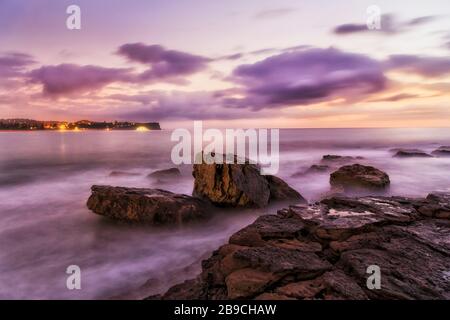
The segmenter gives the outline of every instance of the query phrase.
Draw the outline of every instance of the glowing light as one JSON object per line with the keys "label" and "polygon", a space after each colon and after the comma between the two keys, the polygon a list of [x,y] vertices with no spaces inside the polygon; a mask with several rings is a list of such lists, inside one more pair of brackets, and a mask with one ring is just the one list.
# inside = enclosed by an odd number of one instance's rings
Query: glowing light
{"label": "glowing light", "polygon": [[77,126],[76,128],[75,126],[74,131],[80,131],[80,130]]}
{"label": "glowing light", "polygon": [[64,124],[60,124],[58,127],[59,130],[63,131],[67,129],[67,126]]}
{"label": "glowing light", "polygon": [[148,131],[150,130],[146,127],[142,126],[139,127],[138,128],[137,126],[136,131],[145,132],[143,131]]}

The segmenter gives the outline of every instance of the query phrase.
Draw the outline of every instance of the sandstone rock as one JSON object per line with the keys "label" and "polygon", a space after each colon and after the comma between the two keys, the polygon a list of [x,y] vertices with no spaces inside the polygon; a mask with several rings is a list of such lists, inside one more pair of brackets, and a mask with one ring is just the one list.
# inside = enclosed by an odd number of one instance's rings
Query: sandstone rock
{"label": "sandstone rock", "polygon": [[373,190],[378,191],[386,189],[390,184],[389,176],[384,172],[371,166],[366,166],[358,164],[349,165],[341,167],[330,175],[330,183],[332,187],[343,187],[345,191],[350,191]]}
{"label": "sandstone rock", "polygon": [[103,186],[97,186],[95,185],[91,187],[92,193],[87,202],[88,208],[97,214],[105,216],[109,218],[133,222],[143,222],[157,225],[164,224],[179,224],[195,220],[203,219],[208,217],[208,206],[203,201],[186,195],[176,194],[168,191],[157,189],[132,188]]}
{"label": "sandstone rock", "polygon": [[181,176],[181,173],[179,169],[177,168],[168,168],[170,169],[158,170],[153,172],[149,174],[148,175],[149,178],[163,179],[171,179],[176,178]]}
{"label": "sandstone rock", "polygon": [[295,200],[296,203],[305,203],[308,201],[302,197],[300,193],[290,187],[286,182],[279,178],[271,175],[267,175],[266,178],[269,184],[270,196],[270,201],[278,201]]}
{"label": "sandstone rock", "polygon": [[278,278],[271,273],[248,268],[236,271],[232,273],[227,277],[225,281],[227,289],[229,299],[235,299],[248,298],[256,295],[263,292],[265,288]]}
{"label": "sandstone rock", "polygon": [[443,157],[450,156],[450,146],[442,146],[432,152],[433,155]]}
{"label": "sandstone rock", "polygon": [[[277,216],[261,216],[255,222],[231,236],[230,243],[221,247],[202,263],[202,273],[195,279],[172,288],[161,298],[194,299],[356,299],[450,299],[450,219],[437,217],[437,213],[447,209],[450,204],[450,193],[432,193],[426,198],[384,197],[366,197],[354,198],[342,197],[327,199],[311,205],[296,205],[279,211]],[[371,265],[378,265],[381,271],[381,289],[371,290],[367,288],[367,268]],[[419,212],[430,206],[429,215]]]}
{"label": "sandstone rock", "polygon": [[295,273],[298,278],[304,279],[308,279],[323,273],[331,268],[331,265],[326,261],[321,260],[318,256],[313,253],[274,247],[264,247],[262,248],[251,248],[238,251],[234,253],[234,257],[240,260],[247,262],[251,268],[256,268],[276,274],[290,274]]}
{"label": "sandstone rock", "polygon": [[276,238],[290,239],[295,238],[305,227],[303,223],[298,219],[284,219],[275,215],[265,215],[257,218],[255,222],[237,232],[230,237],[230,243],[238,245],[243,245],[255,247],[259,246],[263,246],[267,244],[266,239],[278,239]]}
{"label": "sandstone rock", "polygon": [[193,195],[208,200],[216,206],[229,207],[266,207],[271,200],[291,200],[294,202],[303,202],[305,201],[299,193],[290,187],[282,180],[273,176],[265,176],[260,174],[258,166],[247,161],[242,164],[237,163],[231,164],[195,164],[193,170],[193,175],[195,179]]}
{"label": "sandstone rock", "polygon": [[403,158],[420,157],[432,157],[432,156],[421,150],[417,149],[399,149],[394,155],[393,157]]}

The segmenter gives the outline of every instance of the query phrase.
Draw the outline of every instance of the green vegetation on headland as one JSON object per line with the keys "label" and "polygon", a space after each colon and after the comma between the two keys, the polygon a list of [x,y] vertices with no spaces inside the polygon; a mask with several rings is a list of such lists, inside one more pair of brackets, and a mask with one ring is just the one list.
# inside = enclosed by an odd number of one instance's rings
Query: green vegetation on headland
{"label": "green vegetation on headland", "polygon": [[123,121],[121,122],[117,121],[111,122],[99,122],[84,120],[74,122],[60,121],[40,121],[28,119],[0,119],[0,130],[75,130],[73,131],[82,130],[136,130],[140,131],[155,130],[161,130],[160,126],[158,122],[153,122],[143,123]]}

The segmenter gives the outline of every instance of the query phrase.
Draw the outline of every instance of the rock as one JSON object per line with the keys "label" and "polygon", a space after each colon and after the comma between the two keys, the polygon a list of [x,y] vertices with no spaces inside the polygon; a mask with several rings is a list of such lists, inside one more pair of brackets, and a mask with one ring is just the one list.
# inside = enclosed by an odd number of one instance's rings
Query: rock
{"label": "rock", "polygon": [[417,149],[399,149],[394,155],[393,157],[403,158],[420,157],[432,157],[432,156],[421,150]]}
{"label": "rock", "polygon": [[255,300],[272,300],[270,301],[277,300],[297,300],[293,298],[292,298],[282,295],[275,293],[263,293],[255,298]]}
{"label": "rock", "polygon": [[110,172],[109,176],[113,177],[117,177],[132,176],[139,176],[140,174],[138,173],[122,171],[114,171]]}
{"label": "rock", "polygon": [[258,166],[247,161],[242,164],[237,163],[231,164],[195,164],[193,170],[193,175],[195,179],[193,195],[201,198],[206,199],[216,206],[227,207],[264,207],[268,205],[269,201],[280,200],[291,200],[294,202],[305,202],[305,199],[296,191],[290,187],[282,180],[274,176],[265,176],[260,174]]}
{"label": "rock", "polygon": [[247,268],[245,269],[238,270],[232,273],[227,277],[225,281],[227,289],[229,299],[239,299],[251,297],[263,292],[266,287],[270,285],[273,281],[278,279],[271,273]]}
{"label": "rock", "polygon": [[313,164],[315,165],[311,165],[307,170],[299,172],[294,173],[292,176],[293,177],[300,177],[311,174],[318,173],[323,173],[331,170],[333,169],[329,166],[327,165]]}
{"label": "rock", "polygon": [[177,168],[168,168],[170,169],[158,170],[153,172],[148,175],[149,178],[162,179],[171,179],[176,178],[181,176],[181,173],[179,169]]}
{"label": "rock", "polygon": [[444,157],[446,156],[450,156],[450,146],[442,146],[432,152],[432,154],[436,156],[440,156]]}
{"label": "rock", "polygon": [[386,189],[390,184],[389,176],[384,172],[371,166],[366,166],[358,164],[354,164],[341,167],[330,175],[330,183],[332,187],[342,187],[346,191],[352,191],[371,190],[378,191]]}
{"label": "rock", "polygon": [[[311,205],[296,205],[279,211],[277,215],[260,216],[254,223],[231,235],[229,243],[214,251],[210,258],[203,261],[201,274],[195,279],[173,287],[161,298],[192,299],[349,299],[450,299],[450,219],[443,214],[439,219],[437,213],[447,209],[450,204],[450,193],[433,193],[424,198],[388,197],[373,196],[356,198],[342,197],[327,199]],[[368,277],[367,268],[371,265],[378,265],[381,271],[381,289],[371,290],[365,285]],[[432,206],[425,214],[420,211]]]}
{"label": "rock", "polygon": [[331,169],[330,168],[328,165],[324,165],[314,164],[316,165],[312,165],[307,171],[309,173],[321,172],[325,172]]}
{"label": "rock", "polygon": [[307,203],[306,199],[303,198],[302,195],[292,188],[283,180],[275,176],[267,175],[266,178],[269,185],[270,195],[270,201],[278,201],[295,200],[296,203]]}
{"label": "rock", "polygon": [[166,224],[179,224],[195,220],[207,218],[209,215],[208,205],[201,200],[185,195],[177,194],[167,191],[159,189],[132,188],[103,186],[97,186],[95,185],[91,187],[92,193],[87,202],[88,208],[97,214],[105,216],[113,219],[134,222],[143,222],[157,225]]}
{"label": "rock", "polygon": [[305,227],[304,223],[297,219],[284,219],[275,215],[265,215],[257,218],[255,222],[237,232],[230,237],[230,243],[232,244],[256,247],[266,245],[266,240],[273,239],[294,239]]}
{"label": "rock", "polygon": [[365,158],[360,156],[354,157],[350,156],[330,155],[324,155],[322,158],[321,162],[327,164],[343,164],[357,160],[362,160]]}
{"label": "rock", "polygon": [[240,250],[234,253],[234,258],[247,262],[251,268],[256,268],[276,274],[281,274],[285,275],[294,273],[298,278],[305,279],[313,278],[315,276],[323,273],[331,268],[331,265],[326,261],[319,258],[316,254],[295,249],[292,250],[288,249],[273,247],[259,247]]}
{"label": "rock", "polygon": [[437,193],[432,193],[427,196],[427,202],[423,205],[418,208],[419,212],[427,216],[439,218],[443,218],[450,219],[450,196],[448,193],[444,193],[436,192]]}

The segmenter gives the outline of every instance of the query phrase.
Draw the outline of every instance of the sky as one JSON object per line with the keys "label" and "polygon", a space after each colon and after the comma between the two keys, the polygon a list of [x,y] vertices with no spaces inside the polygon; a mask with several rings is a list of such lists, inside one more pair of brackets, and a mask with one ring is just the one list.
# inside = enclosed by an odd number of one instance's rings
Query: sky
{"label": "sky", "polygon": [[[311,1],[277,0],[126,0],[0,0],[0,118],[30,118],[40,120],[104,120],[159,121],[164,128],[174,128],[191,124],[193,120],[202,120],[210,127],[324,128],[375,127],[450,127],[450,2],[446,0],[410,1],[322,0]],[[81,29],[67,29],[66,22],[70,15],[66,11],[69,5],[77,5],[81,11]],[[367,27],[368,6],[376,5],[380,13],[380,28],[372,30]]]}

